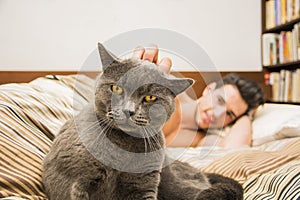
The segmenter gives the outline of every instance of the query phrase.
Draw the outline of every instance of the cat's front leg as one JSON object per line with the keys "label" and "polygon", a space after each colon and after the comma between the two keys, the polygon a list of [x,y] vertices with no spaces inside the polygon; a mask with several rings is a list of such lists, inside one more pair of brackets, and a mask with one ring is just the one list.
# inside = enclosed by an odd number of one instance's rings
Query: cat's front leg
{"label": "cat's front leg", "polygon": [[98,199],[102,198],[98,195],[101,194],[100,187],[101,189],[101,183],[103,183],[102,179],[91,179],[81,178],[79,179],[71,185],[70,195],[70,199],[73,200],[85,200]]}
{"label": "cat's front leg", "polygon": [[243,187],[236,181],[230,178],[229,178],[216,174],[209,173],[205,175],[208,177],[210,184],[211,182],[211,187],[205,190],[204,190],[198,194],[197,200],[207,200],[205,199],[217,200],[221,199],[228,200],[242,200],[243,198]]}
{"label": "cat's front leg", "polygon": [[139,199],[140,200],[145,200],[143,199],[152,200],[157,200],[158,191],[158,187],[160,179],[160,173],[157,171],[145,174],[141,173],[123,173],[118,177],[117,186],[117,195],[116,199],[133,200]]}
{"label": "cat's front leg", "polygon": [[73,200],[89,200],[89,195],[87,191],[87,183],[82,182],[79,180],[75,182],[74,182],[71,187],[70,195],[70,199]]}

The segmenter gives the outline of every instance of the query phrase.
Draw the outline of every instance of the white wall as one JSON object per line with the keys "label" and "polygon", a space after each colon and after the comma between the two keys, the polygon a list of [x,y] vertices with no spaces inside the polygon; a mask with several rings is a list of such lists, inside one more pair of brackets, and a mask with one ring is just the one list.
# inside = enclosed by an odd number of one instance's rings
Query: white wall
{"label": "white wall", "polygon": [[[207,53],[218,69],[222,71],[254,71],[261,70],[260,52],[260,36],[261,30],[260,19],[260,0],[151,0],[145,1],[135,0],[27,0],[0,0],[0,70],[78,70],[89,55],[96,47],[98,41],[105,41],[123,32],[144,28],[157,28],[168,29],[183,34],[198,43]],[[188,68],[176,68],[180,70],[191,70],[188,66],[184,66]]]}

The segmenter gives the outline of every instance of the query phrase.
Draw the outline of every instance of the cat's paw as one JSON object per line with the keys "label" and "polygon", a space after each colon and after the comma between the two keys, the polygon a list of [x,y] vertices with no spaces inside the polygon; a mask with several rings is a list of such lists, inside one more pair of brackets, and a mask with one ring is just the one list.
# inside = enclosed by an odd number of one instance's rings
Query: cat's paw
{"label": "cat's paw", "polygon": [[77,182],[73,184],[71,188],[71,195],[70,193],[71,200],[88,200],[89,198],[88,192],[84,190],[83,189],[82,185]]}

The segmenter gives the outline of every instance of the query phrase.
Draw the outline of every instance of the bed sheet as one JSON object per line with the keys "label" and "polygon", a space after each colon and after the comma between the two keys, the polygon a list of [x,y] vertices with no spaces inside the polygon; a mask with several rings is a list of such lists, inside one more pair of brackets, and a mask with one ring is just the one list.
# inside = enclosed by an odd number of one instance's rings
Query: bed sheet
{"label": "bed sheet", "polygon": [[[46,199],[41,181],[41,163],[44,156],[48,152],[56,133],[64,122],[77,112],[92,99],[94,81],[86,76],[49,76],[37,79],[29,83],[23,84],[9,84],[0,86],[0,112],[1,116],[0,125],[1,162],[0,167],[0,198],[16,199],[20,198],[29,199]],[[252,147],[245,147],[233,149],[225,149],[218,147],[174,148],[167,148],[166,150],[169,156],[188,163],[202,171],[217,173],[233,178],[243,184],[246,199],[250,200],[259,199],[295,199],[300,198],[300,137],[294,137],[277,140]]]}

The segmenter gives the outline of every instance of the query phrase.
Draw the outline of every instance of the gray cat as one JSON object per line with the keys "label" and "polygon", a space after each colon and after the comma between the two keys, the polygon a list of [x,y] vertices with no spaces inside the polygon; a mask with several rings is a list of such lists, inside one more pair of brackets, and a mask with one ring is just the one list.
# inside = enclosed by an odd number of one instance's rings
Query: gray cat
{"label": "gray cat", "polygon": [[198,199],[243,199],[243,190],[240,184],[231,179],[214,174],[205,174],[185,163],[172,160],[165,155],[164,148],[164,137],[161,131],[163,125],[174,111],[174,98],[193,84],[193,79],[174,78],[162,72],[157,66],[150,62],[130,59],[120,60],[109,52],[99,42],[98,47],[103,67],[103,73],[98,77],[94,101],[64,125],[55,139],[52,148],[44,159],[42,176],[47,196],[52,200],[117,200],[121,199],[128,200],[151,199],[181,200]]}

